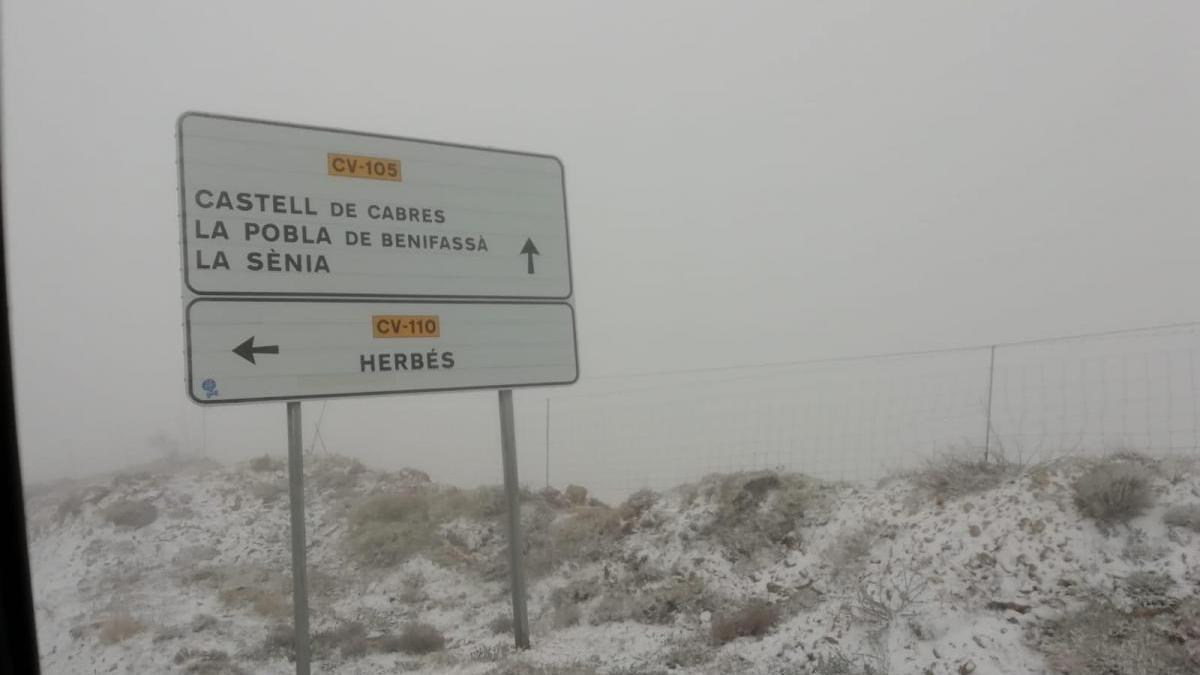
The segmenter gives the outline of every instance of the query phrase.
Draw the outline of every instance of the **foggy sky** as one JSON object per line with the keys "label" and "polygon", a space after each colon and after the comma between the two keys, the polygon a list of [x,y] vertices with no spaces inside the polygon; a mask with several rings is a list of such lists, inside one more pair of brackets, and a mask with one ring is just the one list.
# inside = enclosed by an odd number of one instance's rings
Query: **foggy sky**
{"label": "foggy sky", "polygon": [[[198,408],[185,399],[181,321],[174,121],[185,110],[201,111],[555,154],[565,163],[583,388],[627,384],[629,374],[973,344],[1200,319],[1197,265],[1200,180],[1200,6],[1192,2],[786,2],[162,3],[5,2],[3,32],[6,228],[22,456],[28,479],[81,475],[154,456],[145,439],[160,429],[223,460],[284,451],[283,404]],[[484,392],[336,401],[329,405],[323,435],[332,449],[387,467],[413,465],[455,482],[497,482],[499,461],[494,393]],[[568,391],[523,390],[516,395],[524,476],[541,460],[544,397]],[[322,406],[304,405],[309,429]]]}

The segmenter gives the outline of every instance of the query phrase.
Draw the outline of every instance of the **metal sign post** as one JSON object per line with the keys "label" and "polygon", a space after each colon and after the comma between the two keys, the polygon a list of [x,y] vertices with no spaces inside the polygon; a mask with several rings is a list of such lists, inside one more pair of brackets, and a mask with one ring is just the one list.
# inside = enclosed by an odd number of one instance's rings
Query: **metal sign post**
{"label": "metal sign post", "polygon": [[301,402],[290,401],[286,403],[287,415],[289,493],[290,502],[294,617],[294,646],[297,675],[310,675],[310,652],[307,597],[305,518],[303,481],[303,459],[301,429]]}
{"label": "metal sign post", "polygon": [[512,598],[514,637],[517,648],[526,649],[530,648],[523,557],[523,542],[520,523],[520,492],[516,454],[515,429],[511,389],[500,389],[499,394],[499,408],[504,482],[508,514],[508,529],[510,580]]}

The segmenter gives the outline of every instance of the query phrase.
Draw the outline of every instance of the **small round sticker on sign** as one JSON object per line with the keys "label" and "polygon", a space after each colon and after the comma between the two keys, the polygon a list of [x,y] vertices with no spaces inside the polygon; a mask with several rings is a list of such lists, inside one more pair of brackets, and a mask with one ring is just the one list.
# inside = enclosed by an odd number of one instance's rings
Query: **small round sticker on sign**
{"label": "small round sticker on sign", "polygon": [[206,378],[201,384],[202,389],[206,392],[206,398],[210,398],[217,397],[219,394],[215,380],[211,378]]}

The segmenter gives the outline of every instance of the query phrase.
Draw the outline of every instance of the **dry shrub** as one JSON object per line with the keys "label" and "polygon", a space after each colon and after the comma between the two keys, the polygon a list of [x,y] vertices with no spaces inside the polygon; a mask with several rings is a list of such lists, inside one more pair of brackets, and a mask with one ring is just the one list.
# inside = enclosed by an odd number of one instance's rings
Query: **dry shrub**
{"label": "dry shrub", "polygon": [[425,623],[415,622],[406,625],[400,634],[398,644],[400,651],[409,654],[417,655],[430,653],[443,650],[445,646],[445,636],[433,626]]}
{"label": "dry shrub", "polygon": [[114,644],[123,641],[144,630],[144,626],[130,614],[122,612],[108,616],[98,622],[100,640],[106,644]]}
{"label": "dry shrub", "polygon": [[284,575],[275,570],[259,568],[225,567],[215,567],[195,571],[190,578],[195,582],[217,587],[218,597],[224,605],[233,609],[248,610],[268,619],[282,620],[291,616],[290,583]]}
{"label": "dry shrub", "polygon": [[[531,508],[523,509],[521,528],[522,532],[524,559],[526,574],[529,579],[539,579],[553,572],[563,562],[561,554],[552,544],[550,529],[552,524],[560,514],[547,502],[534,502]],[[508,579],[508,560],[507,539],[505,535],[504,545],[487,560],[482,573],[485,579],[496,581]]]}
{"label": "dry shrub", "polygon": [[780,614],[777,608],[763,601],[753,601],[742,607],[729,613],[714,614],[711,623],[711,638],[714,645],[719,646],[742,637],[762,637],[779,620]]}
{"label": "dry shrub", "polygon": [[907,567],[894,567],[889,560],[888,566],[880,573],[861,580],[855,597],[849,608],[852,616],[860,622],[877,625],[889,625],[898,618],[911,617],[913,608],[925,602],[929,588],[929,581],[916,567],[915,563]]}
{"label": "dry shrub", "polygon": [[1168,554],[1168,548],[1150,541],[1145,532],[1139,528],[1130,528],[1120,555],[1122,559],[1140,565],[1159,560]]}
{"label": "dry shrub", "polygon": [[149,472],[143,471],[135,471],[133,472],[122,472],[115,475],[112,479],[112,483],[113,487],[125,487],[134,486],[139,483],[152,480],[153,476]]}
{"label": "dry shrub", "polygon": [[822,552],[823,559],[832,569],[832,573],[835,577],[847,574],[852,574],[861,568],[862,564],[869,554],[875,542],[879,539],[882,528],[877,522],[870,522],[858,528],[844,531]]}
{"label": "dry shrub", "polygon": [[293,625],[281,623],[276,623],[269,627],[263,643],[263,650],[266,654],[289,653],[294,650],[295,635]]}
{"label": "dry shrub", "polygon": [[988,459],[984,458],[981,450],[974,450],[942,454],[926,460],[919,470],[905,474],[909,480],[927,494],[940,501],[948,500],[989,491],[1020,474],[1021,467],[1006,460],[1001,454],[995,453]]}
{"label": "dry shrub", "polygon": [[616,510],[606,507],[585,507],[576,507],[569,515],[553,522],[550,527],[550,543],[561,559],[595,561],[605,557],[622,533],[620,517]]}
{"label": "dry shrub", "polygon": [[397,653],[402,651],[403,643],[400,636],[392,634],[386,634],[375,638],[370,641],[371,648],[375,651],[383,653]]}
{"label": "dry shrub", "polygon": [[270,472],[282,470],[285,465],[284,461],[280,459],[274,459],[265,453],[263,456],[252,459],[248,462],[248,467],[251,471],[260,472]]}
{"label": "dry shrub", "polygon": [[483,675],[599,675],[595,667],[583,664],[563,664],[547,665],[533,664],[523,661],[511,660],[488,671]]}
{"label": "dry shrub", "polygon": [[807,516],[824,505],[824,484],[810,477],[800,474],[758,471],[709,476],[702,481],[698,490],[716,506],[716,512],[705,533],[719,542],[732,554],[743,557],[750,557],[757,551],[773,546],[796,547],[799,543],[799,531]]}
{"label": "dry shrub", "polygon": [[201,650],[184,647],[177,652],[173,659],[175,664],[183,667],[181,672],[197,675],[245,675],[245,671],[233,663],[228,653],[220,650]]}
{"label": "dry shrub", "polygon": [[636,521],[640,519],[642,515],[652,508],[659,498],[658,494],[648,489],[642,489],[633,493],[618,509],[622,520],[627,521]]}
{"label": "dry shrub", "polygon": [[442,560],[447,543],[438,531],[443,525],[459,518],[498,521],[505,512],[505,502],[502,487],[484,487],[468,490],[438,487],[413,488],[403,492],[381,494],[367,497],[350,512],[348,540],[355,553],[366,563],[377,566],[392,566],[420,553]]}
{"label": "dry shrub", "polygon": [[62,524],[66,520],[80,515],[84,501],[83,493],[79,491],[72,491],[58,506],[56,510],[55,520],[56,524]]}
{"label": "dry shrub", "polygon": [[571,505],[582,506],[587,503],[588,491],[585,487],[579,485],[571,484],[566,487],[563,494],[565,498]]}
{"label": "dry shrub", "polygon": [[1168,595],[1175,584],[1174,579],[1168,574],[1156,571],[1140,570],[1130,574],[1124,578],[1122,585],[1127,595],[1135,606],[1141,608],[1165,608],[1170,606],[1172,602]]}
{"label": "dry shrub", "polygon": [[1200,665],[1200,621],[1200,602],[1192,599],[1175,613],[1124,612],[1109,603],[1094,603],[1043,625],[1038,647],[1047,654],[1047,662],[1055,672],[1110,674],[1180,675],[1197,672]]}
{"label": "dry shrub", "polygon": [[[605,506],[572,507],[565,515],[546,503],[538,500],[531,508],[524,510],[522,518],[522,535],[524,542],[524,557],[527,576],[533,579],[541,578],[551,573],[567,562],[589,562],[604,559],[614,551],[623,533],[620,517],[616,510]],[[493,555],[484,572],[485,579],[501,580],[507,576],[507,546]]]}
{"label": "dry shrub", "polygon": [[426,581],[424,575],[419,571],[415,571],[404,576],[401,581],[401,587],[398,597],[400,601],[406,604],[417,604],[423,602],[428,599],[428,595],[424,589]]}
{"label": "dry shrub", "polygon": [[472,649],[469,655],[470,660],[474,662],[497,662],[506,660],[512,653],[513,649],[510,645],[502,643],[494,645],[479,645]]}
{"label": "dry shrub", "polygon": [[357,486],[360,475],[366,472],[365,466],[357,459],[338,456],[327,456],[310,463],[311,482],[318,490],[332,490],[353,488]]}
{"label": "dry shrub", "polygon": [[1101,523],[1125,522],[1141,514],[1153,505],[1152,481],[1150,473],[1143,467],[1134,463],[1110,460],[1096,465],[1082,475],[1074,483],[1074,501],[1082,514]]}
{"label": "dry shrub", "polygon": [[716,601],[710,593],[701,577],[691,576],[689,577],[674,577],[656,588],[647,589],[629,599],[626,604],[631,619],[643,623],[658,625],[666,625],[674,622],[677,614],[682,613],[697,614],[702,611],[715,609]]}
{"label": "dry shrub", "polygon": [[673,640],[666,645],[666,652],[662,660],[667,669],[671,671],[682,669],[690,669],[709,663],[713,658],[714,652],[709,645],[697,640]]}
{"label": "dry shrub", "polygon": [[1170,526],[1186,528],[1200,533],[1200,504],[1189,504],[1187,505],[1180,505],[1172,507],[1165,512],[1163,516],[1164,523]]}
{"label": "dry shrub", "polygon": [[494,635],[509,633],[513,633],[514,625],[512,615],[508,613],[502,613],[493,618],[487,625]]}
{"label": "dry shrub", "polygon": [[248,587],[238,587],[221,590],[218,597],[227,606],[240,609],[249,609],[262,617],[279,619],[288,617],[291,613],[290,603],[285,595],[269,589]]}
{"label": "dry shrub", "polygon": [[555,588],[551,593],[549,598],[552,606],[558,608],[565,606],[587,602],[600,594],[600,584],[596,578],[583,578],[572,580],[565,585]]}
{"label": "dry shrub", "polygon": [[589,612],[589,624],[594,625],[624,621],[629,618],[628,599],[623,593],[613,593],[604,595],[598,599]]}
{"label": "dry shrub", "polygon": [[380,495],[369,498],[350,513],[349,540],[355,553],[366,563],[378,566],[387,566],[397,564],[418,553],[429,550],[436,541],[437,523],[432,521],[427,497],[418,492]]}
{"label": "dry shrub", "polygon": [[101,513],[108,521],[117,526],[137,529],[153,523],[157,519],[158,511],[153,504],[145,500],[126,500],[122,499],[115,502],[104,509]]}
{"label": "dry shrub", "polygon": [[261,499],[264,504],[268,504],[273,502],[287,491],[286,487],[282,482],[276,481],[254,482],[250,488],[250,493],[255,497]]}
{"label": "dry shrub", "polygon": [[572,604],[566,604],[555,609],[552,616],[553,626],[557,629],[562,629],[575,626],[579,624],[581,619],[581,611],[578,605]]}
{"label": "dry shrub", "polygon": [[359,622],[347,622],[331,630],[316,632],[312,638],[312,647],[315,655],[327,654],[335,650],[339,651],[343,658],[357,658],[367,654],[368,644],[365,627]]}

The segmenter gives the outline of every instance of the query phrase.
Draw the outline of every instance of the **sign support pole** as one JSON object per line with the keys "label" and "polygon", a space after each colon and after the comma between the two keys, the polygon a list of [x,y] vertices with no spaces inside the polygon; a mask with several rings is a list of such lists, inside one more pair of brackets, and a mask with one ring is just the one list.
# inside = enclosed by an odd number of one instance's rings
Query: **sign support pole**
{"label": "sign support pole", "polygon": [[523,541],[520,524],[520,491],[517,466],[515,429],[511,389],[500,389],[499,394],[499,407],[504,480],[508,515],[508,532],[510,575],[510,584],[512,596],[514,637],[517,649],[526,649],[530,648],[523,556]]}
{"label": "sign support pole", "polygon": [[301,426],[301,405],[299,401],[288,401],[286,405],[287,415],[289,494],[290,500],[294,619],[293,636],[297,675],[310,675],[310,653],[307,596],[306,553],[303,478],[303,456]]}

